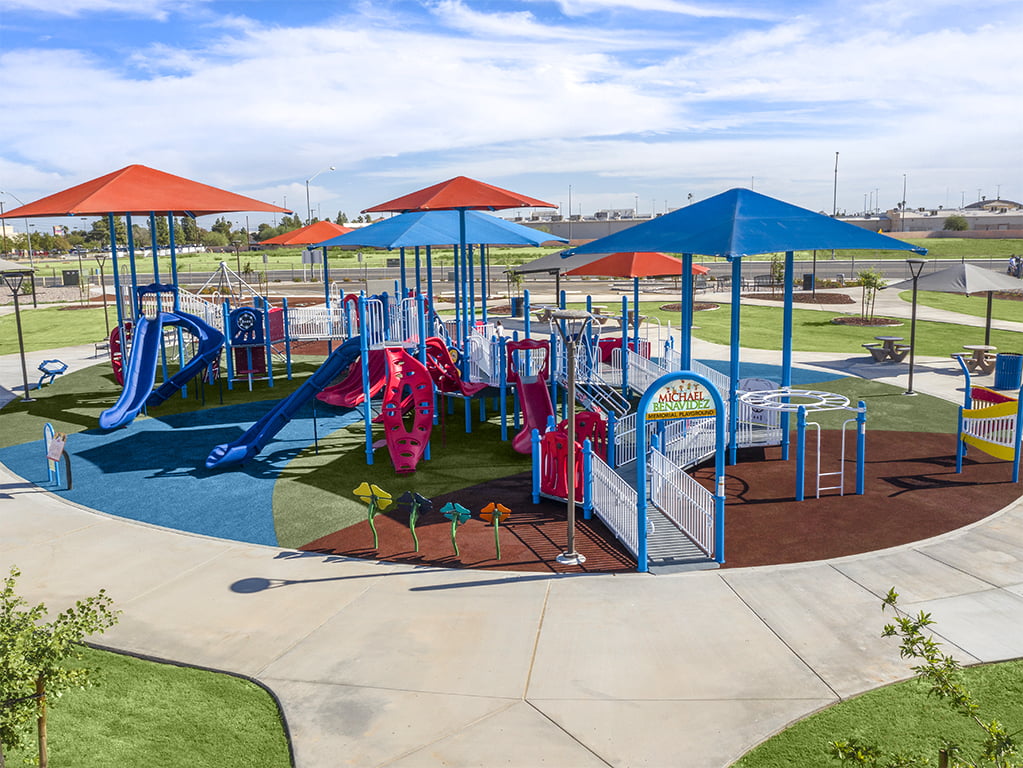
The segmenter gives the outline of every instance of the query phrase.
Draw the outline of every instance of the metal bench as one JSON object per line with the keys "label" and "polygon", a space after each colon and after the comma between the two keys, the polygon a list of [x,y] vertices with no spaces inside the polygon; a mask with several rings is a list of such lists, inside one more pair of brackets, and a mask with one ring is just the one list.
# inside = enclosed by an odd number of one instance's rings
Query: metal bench
{"label": "metal bench", "polygon": [[770,289],[773,293],[778,285],[774,278],[774,276],[770,274],[763,275],[757,275],[753,276],[753,291],[759,291],[762,289]]}

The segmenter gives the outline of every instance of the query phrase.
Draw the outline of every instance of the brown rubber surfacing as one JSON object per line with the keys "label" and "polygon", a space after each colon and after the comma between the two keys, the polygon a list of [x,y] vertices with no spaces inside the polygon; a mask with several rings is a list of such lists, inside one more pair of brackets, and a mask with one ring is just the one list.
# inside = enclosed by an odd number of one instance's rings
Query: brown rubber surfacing
{"label": "brown rubber surfacing", "polygon": [[[806,472],[806,501],[795,502],[796,463],[794,446],[789,461],[780,461],[780,447],[747,453],[736,466],[726,466],[726,568],[813,561],[863,553],[919,541],[963,527],[995,513],[1020,496],[1019,487],[1011,482],[1011,463],[997,460],[971,448],[962,474],[955,474],[955,434],[874,431],[868,434],[864,496],[854,495],[854,456],[846,457],[846,496],[832,489],[815,498],[814,457],[810,455]],[[554,561],[566,543],[566,504],[544,500],[533,506],[528,472],[434,498],[434,512],[422,517],[417,526],[421,547],[415,553],[405,515],[381,513],[375,519],[381,544],[374,550],[371,531],[365,521],[306,544],[303,550],[428,566],[543,572],[622,572],[635,570],[635,562],[599,521],[577,520],[576,549],[588,559],[583,566],[564,566]],[[493,529],[475,516],[492,500],[511,508],[512,516],[501,528],[502,560],[495,559]],[[475,517],[458,528],[459,558],[454,555],[450,538],[451,525],[437,511],[450,500],[471,509]],[[821,467],[825,472],[839,468],[841,447],[838,433],[824,433]],[[694,474],[705,487],[712,485],[714,468],[703,467]],[[822,485],[837,485],[837,478],[824,478]]]}

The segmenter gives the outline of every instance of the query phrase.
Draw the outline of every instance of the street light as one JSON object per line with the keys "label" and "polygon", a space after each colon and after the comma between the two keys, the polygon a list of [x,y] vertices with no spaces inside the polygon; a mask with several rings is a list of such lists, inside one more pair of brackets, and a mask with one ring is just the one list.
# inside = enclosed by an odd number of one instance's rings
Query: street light
{"label": "street light", "polygon": [[20,313],[19,296],[25,275],[24,271],[18,272],[6,272],[0,273],[5,283],[12,293],[15,311],[20,358],[23,377],[23,402],[34,402],[29,393],[22,326],[20,319]]}
{"label": "street light", "polygon": [[[31,239],[31,234],[29,228],[29,223],[27,217],[24,220],[28,247],[30,267],[34,268],[33,251]],[[22,200],[9,191],[0,191],[0,194],[4,194],[9,195],[15,199],[21,206],[25,205]]]}
{"label": "street light", "polygon": [[582,310],[554,309],[546,308],[540,320],[546,320],[557,330],[566,351],[567,365],[567,391],[570,410],[567,426],[568,431],[567,440],[568,445],[567,468],[567,543],[566,550],[555,558],[560,564],[577,565],[584,563],[586,558],[575,550],[575,529],[576,503],[575,470],[576,456],[575,429],[576,355],[578,342],[588,330],[593,318],[589,312]]}
{"label": "street light", "polygon": [[915,331],[917,307],[917,289],[918,279],[926,262],[922,259],[907,259],[906,261],[911,273],[913,281],[912,298],[911,323],[909,374],[908,385],[905,395],[914,395],[918,394],[913,390],[913,382],[915,347]]}
{"label": "street light", "polygon": [[310,183],[319,175],[328,171],[334,171],[335,167],[332,165],[327,168],[317,172],[304,182],[306,186],[307,206],[307,218],[306,223],[307,225],[311,224],[311,220],[312,216],[311,212],[310,191]]}

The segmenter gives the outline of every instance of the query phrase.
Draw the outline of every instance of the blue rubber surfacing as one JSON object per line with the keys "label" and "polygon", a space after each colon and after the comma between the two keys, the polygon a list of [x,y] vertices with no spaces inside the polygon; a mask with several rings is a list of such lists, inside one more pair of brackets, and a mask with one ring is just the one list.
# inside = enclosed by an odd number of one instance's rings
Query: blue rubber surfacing
{"label": "blue rubber surfacing", "polygon": [[[69,435],[66,449],[72,458],[73,490],[54,492],[78,504],[121,517],[193,533],[277,547],[272,505],[274,486],[279,475],[300,452],[313,445],[313,407],[309,403],[277,435],[257,458],[239,468],[219,471],[205,469],[204,462],[213,446],[233,441],[277,403],[264,401],[160,417],[139,418],[124,428],[106,432],[97,429]],[[40,440],[0,450],[0,460],[18,475],[48,489],[44,443]],[[344,411],[320,405],[316,409],[317,434],[322,437],[362,419],[358,411]],[[792,377],[795,388],[843,377],[835,372],[825,373],[794,367]],[[741,376],[780,381],[781,369],[777,365],[742,363]],[[728,374],[728,361],[705,361],[709,366]]]}
{"label": "blue rubber surfacing", "polygon": [[[276,546],[278,542],[273,523],[272,496],[278,475],[297,454],[313,444],[312,406],[308,406],[286,425],[258,457],[241,468],[224,471],[207,470],[203,463],[213,446],[234,440],[275,403],[266,401],[157,418],[139,418],[124,428],[108,432],[93,430],[69,435],[66,451],[71,455],[74,489],[55,492],[71,501],[121,517],[195,533],[246,542]],[[0,450],[0,460],[14,472],[44,488],[49,487],[44,448],[41,440]],[[318,434],[322,437],[361,418],[357,412],[318,407],[316,413]]]}

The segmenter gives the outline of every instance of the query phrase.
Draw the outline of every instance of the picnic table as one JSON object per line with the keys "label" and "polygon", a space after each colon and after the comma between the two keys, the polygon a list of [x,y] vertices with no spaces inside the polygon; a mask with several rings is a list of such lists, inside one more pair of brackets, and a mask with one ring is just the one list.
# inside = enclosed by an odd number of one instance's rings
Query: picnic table
{"label": "picnic table", "polygon": [[990,374],[994,371],[996,358],[995,352],[997,347],[989,345],[963,345],[963,348],[971,353],[970,358],[965,358],[964,353],[956,353],[956,356],[963,356],[967,368],[972,372],[984,375]]}
{"label": "picnic table", "polygon": [[876,342],[865,343],[862,346],[868,350],[873,358],[874,362],[884,362],[890,360],[896,362],[902,361],[910,351],[911,347],[907,345],[900,344],[904,339],[903,337],[893,336],[875,336]]}

